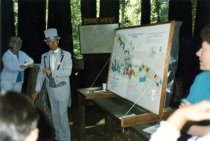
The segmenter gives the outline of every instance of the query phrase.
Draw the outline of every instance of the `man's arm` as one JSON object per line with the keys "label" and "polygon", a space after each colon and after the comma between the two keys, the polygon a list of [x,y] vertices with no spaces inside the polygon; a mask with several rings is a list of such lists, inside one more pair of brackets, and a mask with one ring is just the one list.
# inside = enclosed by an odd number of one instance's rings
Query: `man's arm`
{"label": "man's arm", "polygon": [[189,129],[188,128],[187,132],[189,135],[198,136],[202,136],[206,135],[210,133],[210,127],[208,126],[195,125],[191,125]]}

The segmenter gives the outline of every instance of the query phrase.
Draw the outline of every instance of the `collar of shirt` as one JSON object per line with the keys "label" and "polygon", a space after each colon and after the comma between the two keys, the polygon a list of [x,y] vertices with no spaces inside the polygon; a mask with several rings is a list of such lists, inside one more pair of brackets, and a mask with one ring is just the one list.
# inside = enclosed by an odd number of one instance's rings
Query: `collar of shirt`
{"label": "collar of shirt", "polygon": [[55,49],[57,50],[51,51],[53,50],[50,51],[52,55],[53,54],[55,53],[56,55],[59,51],[59,48]]}

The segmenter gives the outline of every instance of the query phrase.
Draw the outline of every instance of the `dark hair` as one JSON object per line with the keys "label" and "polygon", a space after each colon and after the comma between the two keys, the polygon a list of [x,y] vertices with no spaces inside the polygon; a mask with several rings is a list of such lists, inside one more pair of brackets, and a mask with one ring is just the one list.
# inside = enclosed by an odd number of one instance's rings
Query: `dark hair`
{"label": "dark hair", "polygon": [[29,134],[31,130],[37,128],[38,116],[38,114],[36,110],[31,102],[27,97],[22,94],[21,94],[11,91],[0,95],[0,137],[1,141],[23,141],[25,137]]}
{"label": "dark hair", "polygon": [[210,45],[210,24],[208,24],[205,26],[204,27],[201,31],[201,34],[200,35],[202,40],[208,42]]}

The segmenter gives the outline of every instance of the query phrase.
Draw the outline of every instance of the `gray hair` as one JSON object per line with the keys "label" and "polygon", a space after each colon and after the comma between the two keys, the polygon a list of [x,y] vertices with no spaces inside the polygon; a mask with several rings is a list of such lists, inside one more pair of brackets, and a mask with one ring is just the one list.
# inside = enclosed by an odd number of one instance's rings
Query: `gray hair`
{"label": "gray hair", "polygon": [[12,47],[13,44],[22,44],[22,39],[20,37],[16,36],[11,36],[8,43],[9,47]]}

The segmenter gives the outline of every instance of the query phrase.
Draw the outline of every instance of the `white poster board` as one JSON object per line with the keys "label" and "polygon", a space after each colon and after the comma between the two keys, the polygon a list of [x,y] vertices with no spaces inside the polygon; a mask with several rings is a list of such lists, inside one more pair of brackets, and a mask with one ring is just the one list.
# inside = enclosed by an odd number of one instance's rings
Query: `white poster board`
{"label": "white poster board", "polygon": [[115,29],[119,27],[119,24],[100,24],[98,25],[83,25],[79,26],[80,36],[81,53],[84,54],[104,53],[111,53],[112,51],[112,46],[114,35],[114,33]]}
{"label": "white poster board", "polygon": [[167,78],[168,66],[170,58],[171,44],[172,36],[170,33],[172,32],[173,28],[171,23],[163,23],[165,24],[152,25],[140,27],[129,28],[121,29],[117,29],[115,32],[113,50],[111,58],[110,68],[108,78],[107,85],[107,89],[112,92],[152,112],[158,115],[163,111],[159,111],[163,105],[165,95],[165,91],[167,83]]}

